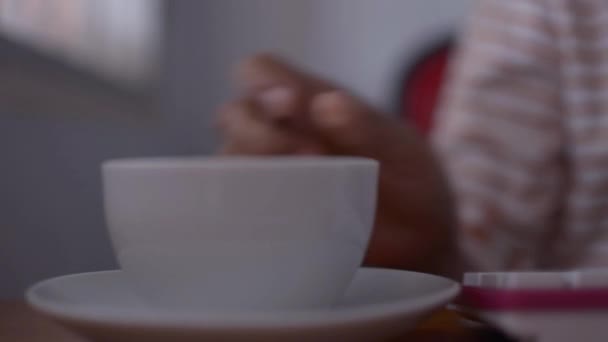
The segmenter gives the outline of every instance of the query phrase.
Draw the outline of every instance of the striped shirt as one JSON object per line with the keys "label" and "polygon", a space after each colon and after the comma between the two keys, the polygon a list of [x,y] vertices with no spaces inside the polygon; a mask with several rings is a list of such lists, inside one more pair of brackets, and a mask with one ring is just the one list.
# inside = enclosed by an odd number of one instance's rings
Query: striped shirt
{"label": "striped shirt", "polygon": [[452,65],[434,137],[438,152],[443,160],[458,201],[462,249],[473,268],[481,270],[576,268],[608,266],[608,0],[479,0]]}

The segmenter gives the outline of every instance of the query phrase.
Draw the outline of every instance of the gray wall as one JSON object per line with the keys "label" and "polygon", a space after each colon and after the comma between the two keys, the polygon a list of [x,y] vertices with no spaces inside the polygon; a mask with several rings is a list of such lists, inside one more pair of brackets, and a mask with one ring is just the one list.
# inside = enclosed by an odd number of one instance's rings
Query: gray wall
{"label": "gray wall", "polygon": [[[232,94],[227,81],[228,69],[241,57],[260,50],[280,53],[314,70],[340,80],[379,104],[389,103],[393,78],[407,51],[425,35],[459,23],[466,10],[466,0],[180,0],[169,2],[167,75],[163,83],[163,94],[160,100],[163,114],[149,119],[112,118],[87,118],[86,112],[79,116],[19,118],[6,109],[0,115],[0,264],[0,298],[20,296],[25,287],[38,280],[55,275],[112,268],[115,264],[104,225],[100,189],[99,164],[104,159],[127,156],[210,153],[217,142],[212,127],[214,107]],[[441,24],[429,24],[438,20]]]}

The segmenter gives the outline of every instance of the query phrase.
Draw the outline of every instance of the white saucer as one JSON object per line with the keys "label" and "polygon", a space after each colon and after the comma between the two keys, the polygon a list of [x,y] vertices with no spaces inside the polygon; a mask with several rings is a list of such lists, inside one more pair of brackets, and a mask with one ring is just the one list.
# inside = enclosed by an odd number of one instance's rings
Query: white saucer
{"label": "white saucer", "polygon": [[121,271],[108,271],[64,276],[44,281],[33,286],[26,293],[27,302],[37,310],[64,325],[95,341],[171,341],[175,342],[202,341],[347,341],[371,340],[375,341],[396,336],[408,331],[421,319],[445,305],[458,294],[460,287],[456,282],[436,276],[411,272],[393,270],[362,268],[358,272],[346,295],[338,306],[330,310],[255,313],[179,312],[148,308],[131,289]]}

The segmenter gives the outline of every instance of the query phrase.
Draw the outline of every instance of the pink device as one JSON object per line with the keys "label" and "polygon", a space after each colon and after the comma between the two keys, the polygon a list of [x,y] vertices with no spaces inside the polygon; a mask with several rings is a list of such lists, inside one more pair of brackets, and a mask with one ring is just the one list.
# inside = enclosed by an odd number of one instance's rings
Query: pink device
{"label": "pink device", "polygon": [[608,341],[608,269],[560,272],[516,272],[470,273],[465,275],[461,295],[457,304],[461,309],[473,313],[512,336],[525,341],[552,342],[578,341],[583,342]]}

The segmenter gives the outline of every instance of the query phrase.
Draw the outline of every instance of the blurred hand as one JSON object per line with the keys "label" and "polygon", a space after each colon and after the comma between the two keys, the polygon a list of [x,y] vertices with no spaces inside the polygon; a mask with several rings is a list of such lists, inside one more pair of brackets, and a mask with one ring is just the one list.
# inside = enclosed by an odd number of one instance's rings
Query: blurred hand
{"label": "blurred hand", "polygon": [[379,113],[349,93],[330,83],[298,70],[271,56],[257,56],[243,62],[236,70],[236,81],[244,94],[242,98],[226,105],[220,110],[219,123],[224,139],[221,153],[234,155],[313,154],[362,156],[378,160],[381,166],[376,224],[366,259],[366,265],[409,269],[447,274],[451,266],[449,260],[455,256],[454,220],[448,188],[427,144],[418,137],[412,129]]}

